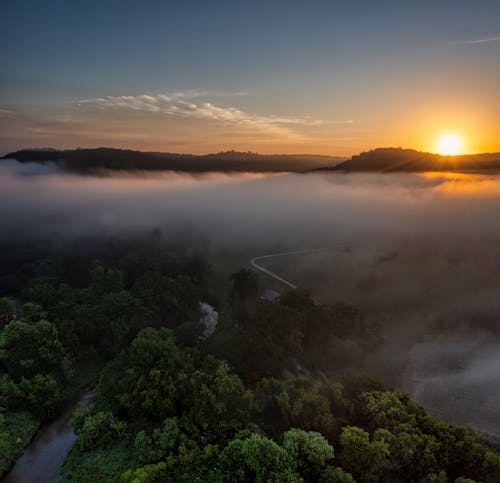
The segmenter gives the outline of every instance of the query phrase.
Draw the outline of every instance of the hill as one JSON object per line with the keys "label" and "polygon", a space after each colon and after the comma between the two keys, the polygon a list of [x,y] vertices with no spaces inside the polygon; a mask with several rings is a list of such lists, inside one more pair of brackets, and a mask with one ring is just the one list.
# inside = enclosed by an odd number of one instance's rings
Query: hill
{"label": "hill", "polygon": [[435,171],[469,171],[500,170],[500,153],[492,153],[465,155],[447,156],[431,153],[422,152],[410,149],[392,148],[378,148],[355,156],[350,159],[330,167],[322,168],[326,170],[330,170],[350,172],[412,172]]}
{"label": "hill", "polygon": [[121,170],[170,170],[196,172],[213,171],[232,171],[269,172],[292,171],[298,172],[307,171],[327,165],[335,165],[345,160],[345,157],[314,155],[292,155],[280,154],[266,155],[249,152],[226,151],[214,154],[200,155],[153,152],[146,152],[108,148],[64,150],[56,150],[48,148],[42,149],[26,149],[7,154],[1,159],[14,159],[20,162],[52,162],[68,170],[84,172],[102,169]]}

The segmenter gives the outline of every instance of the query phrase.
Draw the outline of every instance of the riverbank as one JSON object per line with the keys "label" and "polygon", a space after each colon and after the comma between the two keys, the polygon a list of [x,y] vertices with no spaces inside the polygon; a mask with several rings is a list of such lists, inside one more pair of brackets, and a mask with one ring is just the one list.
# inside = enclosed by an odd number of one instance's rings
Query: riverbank
{"label": "riverbank", "polygon": [[15,461],[19,456],[22,451],[35,437],[40,426],[41,422],[33,418],[28,412],[23,411],[21,412],[7,412],[2,415],[3,419],[3,429],[0,425],[0,431],[3,436],[5,449],[3,454],[0,459],[0,479],[11,469]]}
{"label": "riverbank", "polygon": [[[4,437],[7,449],[0,459],[0,481],[15,481],[25,483],[23,479],[9,480],[11,474],[19,463],[25,465],[24,457],[27,451],[35,444],[46,437],[46,429],[62,423],[61,417],[67,413],[68,408],[72,407],[71,413],[67,415],[67,424],[72,413],[84,393],[88,392],[85,388],[94,386],[103,362],[95,358],[82,361],[76,375],[72,385],[68,387],[66,401],[57,412],[58,416],[53,420],[46,422],[37,419],[27,411],[6,411],[3,415],[3,432],[0,424],[0,432]],[[64,455],[71,449],[73,442]],[[62,465],[63,459],[58,466]],[[36,481],[46,481],[42,479]]]}
{"label": "riverbank", "polygon": [[69,422],[74,411],[80,402],[92,398],[93,390],[85,390],[67,404],[57,418],[49,423],[42,425],[30,443],[24,450],[4,479],[3,483],[29,483],[54,482],[64,460],[76,440],[76,436]]}

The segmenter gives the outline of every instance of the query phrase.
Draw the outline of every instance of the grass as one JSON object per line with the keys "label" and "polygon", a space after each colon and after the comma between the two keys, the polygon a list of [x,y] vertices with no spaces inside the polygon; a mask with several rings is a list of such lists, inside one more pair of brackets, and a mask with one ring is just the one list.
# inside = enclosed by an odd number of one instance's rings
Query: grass
{"label": "grass", "polygon": [[[270,289],[283,293],[289,290],[289,287],[270,276],[254,268],[250,264],[250,260],[255,256],[260,254],[252,251],[228,255],[221,255],[213,256],[208,260],[214,270],[207,281],[207,285],[212,293],[221,300],[227,301],[230,295],[232,284],[230,277],[232,273],[238,272],[242,268],[252,269],[258,276],[259,292],[262,294],[265,290]],[[266,266],[269,264],[267,260],[261,265]],[[280,271],[276,272],[281,275]]]}
{"label": "grass", "polygon": [[14,461],[22,450],[31,440],[39,428],[40,422],[35,419],[27,412],[8,412],[3,414],[4,422],[4,431],[6,442],[6,452],[0,456],[0,478],[10,468]]}
{"label": "grass", "polygon": [[208,279],[206,284],[210,291],[220,300],[226,301],[229,297],[231,289],[231,282],[230,278],[231,274],[238,271],[243,267],[247,266],[248,261],[246,256],[223,256],[220,255],[211,257],[208,261],[211,265],[213,270]]}
{"label": "grass", "polygon": [[77,443],[70,451],[63,464],[57,479],[57,483],[73,482],[84,483],[109,482],[120,481],[120,475],[127,470],[140,466],[132,456],[132,452],[126,442],[121,442],[111,447],[102,448],[89,452],[85,452],[80,450]]}

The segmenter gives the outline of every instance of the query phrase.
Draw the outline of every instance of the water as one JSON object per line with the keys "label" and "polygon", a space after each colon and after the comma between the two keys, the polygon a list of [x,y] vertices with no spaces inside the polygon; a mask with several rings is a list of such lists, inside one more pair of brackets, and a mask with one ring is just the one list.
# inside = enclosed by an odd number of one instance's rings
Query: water
{"label": "water", "polygon": [[76,436],[69,424],[71,416],[79,402],[92,397],[92,391],[88,390],[83,392],[66,406],[56,420],[42,426],[33,440],[25,449],[23,453],[16,461],[13,467],[4,479],[2,483],[53,483],[66,456],[76,441]]}

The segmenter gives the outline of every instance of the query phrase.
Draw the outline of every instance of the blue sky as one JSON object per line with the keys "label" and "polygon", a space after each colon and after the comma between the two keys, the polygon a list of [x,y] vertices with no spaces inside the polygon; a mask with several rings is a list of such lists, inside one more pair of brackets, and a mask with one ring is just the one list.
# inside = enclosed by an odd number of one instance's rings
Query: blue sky
{"label": "blue sky", "polygon": [[223,149],[249,149],[264,152],[316,152],[348,154],[379,145],[408,145],[423,149],[431,147],[433,131],[460,130],[475,150],[500,149],[494,135],[499,132],[500,94],[500,2],[491,0],[378,1],[277,1],[273,2],[243,1],[52,1],[1,2],[0,77],[0,150],[46,145],[61,147],[106,145],[142,149],[202,152]]}

